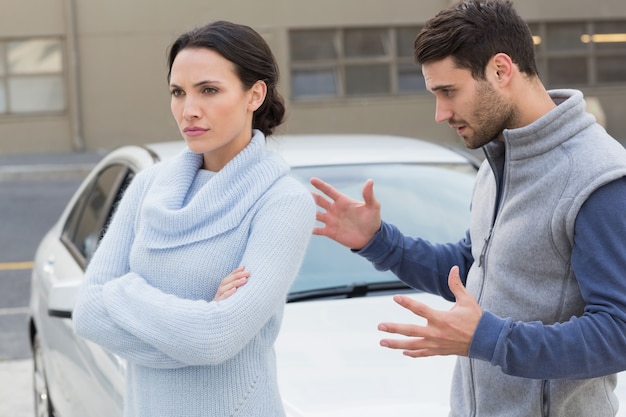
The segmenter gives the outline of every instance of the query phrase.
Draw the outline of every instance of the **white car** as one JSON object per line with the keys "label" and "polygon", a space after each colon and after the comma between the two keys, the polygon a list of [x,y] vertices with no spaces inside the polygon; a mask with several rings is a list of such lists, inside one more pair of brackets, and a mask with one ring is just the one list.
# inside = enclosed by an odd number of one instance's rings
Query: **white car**
{"label": "white car", "polygon": [[[448,416],[449,391],[454,357],[411,359],[398,352],[380,347],[378,342],[384,335],[376,329],[381,321],[416,322],[416,318],[393,302],[392,295],[404,291],[436,308],[448,309],[450,304],[437,297],[409,289],[391,273],[377,271],[365,260],[327,238],[313,236],[300,273],[291,290],[276,348],[280,389],[288,417]],[[57,222],[43,239],[37,251],[32,279],[30,333],[34,355],[34,383],[37,417],[122,417],[125,362],[97,345],[74,336],[71,323],[71,313],[77,289],[83,277],[85,268],[123,191],[137,172],[182,151],[183,141],[144,146],[127,146],[112,152],[97,165],[80,186]],[[302,135],[270,138],[267,143],[282,154],[292,167],[291,174],[307,185],[312,176],[320,177],[344,192],[360,199],[362,184],[369,178],[375,179],[375,192],[382,204],[382,218],[399,226],[404,232],[440,242],[455,241],[463,236],[469,220],[469,205],[477,164],[472,159],[438,145],[410,138],[375,135]]]}

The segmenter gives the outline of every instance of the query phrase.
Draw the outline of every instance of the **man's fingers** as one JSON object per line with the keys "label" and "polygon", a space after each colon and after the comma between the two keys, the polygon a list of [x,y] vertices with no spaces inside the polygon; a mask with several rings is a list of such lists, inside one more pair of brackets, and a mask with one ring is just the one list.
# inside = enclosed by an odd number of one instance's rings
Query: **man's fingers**
{"label": "man's fingers", "polygon": [[430,356],[437,354],[436,347],[429,338],[425,336],[429,330],[426,327],[414,325],[400,325],[392,323],[381,323],[378,329],[391,333],[404,335],[410,337],[405,339],[393,339],[385,338],[380,340],[380,346],[391,349],[402,350],[404,355],[416,358]]}
{"label": "man's fingers", "polygon": [[426,320],[426,325],[387,323],[379,324],[378,329],[389,333],[405,335],[407,339],[398,340],[382,339],[380,345],[394,349],[402,349],[405,355],[415,357],[421,357],[437,355],[460,355],[467,356],[472,338],[482,314],[482,310],[472,295],[465,289],[459,274],[459,269],[456,265],[450,270],[448,281],[450,289],[456,298],[456,304],[448,311],[441,311],[433,309],[422,303],[410,297],[399,295],[394,296],[394,301],[416,315]]}
{"label": "man's fingers", "polygon": [[381,339],[380,344],[382,347],[386,347],[392,349],[413,350],[417,350],[425,348],[423,339],[418,339],[412,338],[414,339]]}
{"label": "man's fingers", "polygon": [[[428,327],[414,324],[394,323],[385,322],[378,325],[378,330],[389,333],[402,335],[415,338],[422,338],[428,335]],[[417,315],[427,319],[433,315],[435,311],[426,305],[406,296],[398,295],[393,297],[395,302]],[[385,339],[381,343],[383,346],[406,349],[408,348],[405,344],[410,342],[406,341],[391,340]]]}
{"label": "man's fingers", "polygon": [[459,271],[459,266],[453,266],[449,272],[448,283],[449,287],[451,291],[455,296],[458,303],[459,298],[463,298],[468,293],[465,287],[461,281]]}
{"label": "man's fingers", "polygon": [[327,211],[333,203],[322,196],[316,193],[312,192],[312,195],[316,204],[323,209]]}
{"label": "man's fingers", "polygon": [[426,328],[422,326],[412,324],[392,323],[380,323],[378,326],[378,330],[394,334],[399,334],[411,337],[423,337],[426,332]]}
{"label": "man's fingers", "polygon": [[310,179],[310,183],[317,189],[328,196],[330,198],[334,200],[338,198],[342,194],[332,186],[318,178],[314,177]]}
{"label": "man's fingers", "polygon": [[424,304],[410,297],[405,296],[401,295],[397,295],[393,297],[393,298],[396,303],[414,313],[415,314],[428,320],[437,312],[425,304]]}
{"label": "man's fingers", "polygon": [[365,183],[363,187],[362,194],[364,202],[367,205],[371,205],[375,203],[376,201],[375,199],[373,190],[374,182],[372,179],[368,179]]}

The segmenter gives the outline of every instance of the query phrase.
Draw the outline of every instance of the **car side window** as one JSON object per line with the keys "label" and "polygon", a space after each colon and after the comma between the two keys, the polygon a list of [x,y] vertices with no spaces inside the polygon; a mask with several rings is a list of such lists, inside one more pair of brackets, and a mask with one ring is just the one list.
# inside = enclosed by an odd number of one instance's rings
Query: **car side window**
{"label": "car side window", "polygon": [[79,264],[85,268],[94,253],[125,190],[134,175],[133,171],[123,164],[116,164],[105,167],[84,190],[76,202],[64,227],[62,239]]}

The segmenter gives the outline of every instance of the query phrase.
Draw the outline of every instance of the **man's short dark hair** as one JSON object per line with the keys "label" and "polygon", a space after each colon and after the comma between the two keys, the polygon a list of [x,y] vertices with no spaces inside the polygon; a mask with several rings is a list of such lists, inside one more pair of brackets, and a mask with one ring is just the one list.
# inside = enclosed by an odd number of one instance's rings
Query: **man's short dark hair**
{"label": "man's short dark hair", "polygon": [[415,40],[415,61],[419,64],[440,60],[450,56],[459,68],[469,69],[475,79],[485,80],[485,68],[490,59],[498,53],[506,53],[518,67],[521,72],[530,76],[537,76],[537,70],[535,60],[533,39],[528,25],[515,11],[511,1],[497,0],[462,0],[449,8],[440,12],[428,21]]}

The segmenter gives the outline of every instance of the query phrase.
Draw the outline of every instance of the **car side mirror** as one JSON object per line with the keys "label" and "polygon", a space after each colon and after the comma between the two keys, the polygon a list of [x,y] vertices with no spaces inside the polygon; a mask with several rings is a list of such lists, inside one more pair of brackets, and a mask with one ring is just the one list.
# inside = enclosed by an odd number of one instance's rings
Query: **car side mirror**
{"label": "car side mirror", "polygon": [[53,284],[49,291],[48,314],[50,317],[71,318],[73,309],[75,304],[79,288],[81,284],[80,281],[74,281],[69,283],[66,282],[62,283]]}

